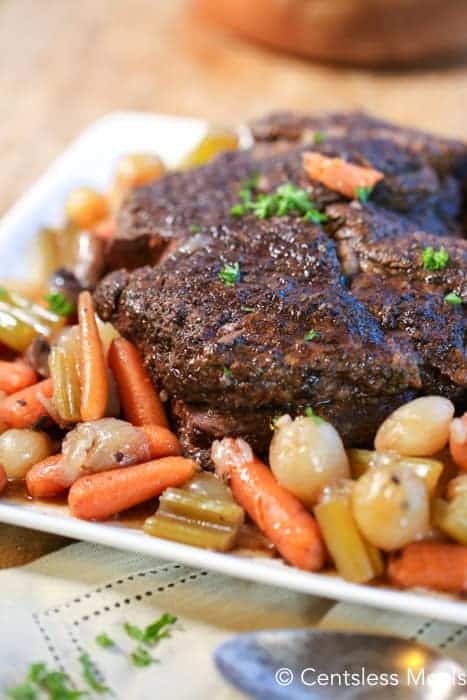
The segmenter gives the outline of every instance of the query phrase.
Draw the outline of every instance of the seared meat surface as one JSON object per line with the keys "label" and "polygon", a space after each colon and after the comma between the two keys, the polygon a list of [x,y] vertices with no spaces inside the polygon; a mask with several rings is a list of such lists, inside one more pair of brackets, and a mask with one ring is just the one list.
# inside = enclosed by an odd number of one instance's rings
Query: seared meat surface
{"label": "seared meat surface", "polygon": [[[109,270],[125,267],[129,269],[159,262],[182,241],[192,236],[193,228],[215,226],[229,219],[230,208],[237,201],[241,181],[257,172],[261,172],[260,189],[267,193],[288,180],[306,189],[318,207],[341,201],[342,197],[319,183],[310,181],[302,169],[302,152],[310,149],[306,134],[321,133],[324,141],[311,145],[312,149],[328,156],[340,157],[360,165],[369,165],[385,173],[385,179],[374,189],[373,202],[407,214],[421,229],[438,234],[457,233],[459,228],[455,221],[461,206],[461,184],[455,176],[467,162],[467,150],[463,144],[392,126],[359,114],[315,118],[280,115],[270,119],[278,119],[277,134],[273,127],[270,138],[266,129],[253,124],[253,134],[258,137],[260,143],[248,151],[225,153],[208,165],[190,171],[170,174],[154,184],[140,188],[131,194],[120,212],[117,236],[108,245],[106,258]],[[294,137],[289,144],[276,139],[284,138],[279,126],[292,130]],[[294,129],[297,120],[301,130]]]}
{"label": "seared meat surface", "polygon": [[[464,407],[467,399],[466,319],[465,306],[444,301],[449,292],[467,295],[467,245],[460,228],[462,159],[467,160],[467,149],[461,144],[402,129],[359,115],[335,115],[321,119],[279,115],[254,125],[254,135],[263,144],[245,152],[224,154],[203,168],[168,175],[156,184],[136,190],[124,205],[119,219],[119,233],[109,252],[109,267],[127,267],[111,274],[99,285],[95,296],[99,314],[137,344],[157,385],[169,393],[172,415],[186,452],[206,462],[211,440],[226,434],[244,436],[260,454],[265,452],[271,437],[271,420],[280,413],[301,414],[308,405],[335,425],[348,445],[368,446],[380,422],[396,407],[420,394],[440,393]],[[386,174],[367,204],[352,202],[307,177],[302,166],[303,145],[317,130],[324,133],[324,142],[312,145],[313,150],[379,169]],[[306,190],[316,207],[326,213],[327,221],[321,226],[294,215],[259,219],[252,213],[236,218],[229,211],[239,199],[243,181],[257,173],[257,192],[269,193],[288,181]],[[422,254],[428,245],[438,250],[442,244],[450,257],[445,269],[432,271],[424,268]],[[221,279],[226,265],[238,266],[236,278],[230,285]],[[130,271],[143,263],[158,264]]]}

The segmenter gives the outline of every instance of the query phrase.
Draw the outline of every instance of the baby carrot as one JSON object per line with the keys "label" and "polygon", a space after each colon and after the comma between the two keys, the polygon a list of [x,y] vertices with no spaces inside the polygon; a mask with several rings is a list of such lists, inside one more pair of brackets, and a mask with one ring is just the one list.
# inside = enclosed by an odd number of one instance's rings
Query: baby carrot
{"label": "baby carrot", "polygon": [[30,366],[23,362],[0,361],[0,390],[7,394],[11,394],[37,383],[38,379],[36,372]]}
{"label": "baby carrot", "polygon": [[80,294],[78,301],[78,315],[80,339],[80,386],[81,392],[80,413],[83,421],[97,420],[105,415],[108,396],[108,389],[107,368],[102,343],[96,321],[95,312],[91,294],[86,290]]}
{"label": "baby carrot", "polygon": [[304,570],[317,571],[323,567],[327,555],[318,526],[315,520],[295,497],[279,485],[269,468],[254,455],[247,443],[239,439],[225,438],[221,441],[214,443],[212,453],[213,461],[220,472],[230,475],[230,485],[235,499],[245,510],[288,562]]}
{"label": "baby carrot", "polygon": [[47,411],[40,399],[40,396],[49,399],[52,397],[53,389],[52,380],[49,378],[12,394],[0,402],[0,423],[5,423],[11,428],[27,428],[32,426],[41,418],[48,415]]}
{"label": "baby carrot", "polygon": [[198,466],[194,461],[180,457],[168,457],[139,465],[102,472],[89,476],[82,477],[73,484],[69,492],[68,502],[72,515],[78,518],[88,520],[103,520],[113,515],[152,498],[159,496],[166,488],[181,486],[193,476]]}
{"label": "baby carrot", "polygon": [[109,353],[109,365],[114,375],[125,416],[133,425],[158,425],[168,428],[169,426],[164,407],[151,380],[144,366],[136,347],[129,341],[123,338],[115,338],[112,343]]}
{"label": "baby carrot", "polygon": [[458,467],[467,472],[467,412],[461,418],[457,418],[452,421],[450,425],[450,438],[449,443],[452,460]]}
{"label": "baby carrot", "polygon": [[149,446],[152,460],[168,456],[177,456],[181,455],[181,449],[180,444],[176,435],[166,428],[159,425],[146,425],[142,427],[142,429],[149,444]]}
{"label": "baby carrot", "polygon": [[316,152],[306,152],[303,156],[304,167],[307,174],[311,179],[319,181],[331,190],[338,192],[352,199],[357,197],[359,188],[373,188],[385,175],[381,172],[372,168],[359,166],[348,162],[340,158],[330,158]]}
{"label": "baby carrot", "polygon": [[66,472],[62,463],[62,454],[56,454],[48,457],[42,461],[34,465],[26,474],[26,485],[29,495],[36,499],[43,498],[51,498],[58,495],[68,488],[69,483],[67,483]]}
{"label": "baby carrot", "polygon": [[407,545],[401,552],[392,555],[388,568],[388,574],[391,582],[403,588],[420,587],[455,593],[467,592],[467,546],[434,542],[420,542]]}
{"label": "baby carrot", "polygon": [[[26,478],[26,483],[29,494],[34,498],[51,498],[65,491],[84,474],[81,468],[68,464],[66,458],[61,455],[53,455],[33,466],[28,472]],[[151,460],[172,456],[179,456],[181,452],[180,444],[176,436],[168,429],[158,426],[145,426],[138,429],[144,432],[148,447]],[[113,468],[120,468],[117,464],[113,465],[109,462],[107,466],[103,468],[92,470],[86,467],[88,474],[111,470]]]}
{"label": "baby carrot", "polygon": [[2,465],[0,465],[0,493],[2,493],[5,488],[7,484],[7,476],[5,471]]}

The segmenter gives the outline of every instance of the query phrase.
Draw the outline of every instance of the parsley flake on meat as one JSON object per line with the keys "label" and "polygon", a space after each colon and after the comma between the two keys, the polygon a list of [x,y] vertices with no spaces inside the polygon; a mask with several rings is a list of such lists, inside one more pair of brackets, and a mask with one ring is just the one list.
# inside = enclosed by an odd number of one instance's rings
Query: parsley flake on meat
{"label": "parsley flake on meat", "polygon": [[288,182],[277,187],[273,193],[260,193],[256,195],[251,188],[242,188],[239,194],[242,201],[232,207],[231,214],[235,216],[242,216],[250,211],[260,219],[266,219],[275,216],[301,215],[305,221],[311,221],[318,224],[327,221],[326,215],[316,209],[307,191]]}
{"label": "parsley flake on meat", "polygon": [[306,333],[305,332],[304,339],[306,341],[312,341],[319,337],[319,333],[318,332],[314,330],[311,330]]}
{"label": "parsley flake on meat", "polygon": [[320,131],[315,131],[313,134],[313,143],[316,145],[322,144],[326,139],[326,135],[324,132]]}
{"label": "parsley flake on meat", "polygon": [[463,303],[463,301],[461,297],[457,294],[453,292],[451,292],[444,296],[444,301],[455,305],[459,305]]}
{"label": "parsley flake on meat", "polygon": [[427,270],[432,271],[443,270],[446,266],[449,260],[449,255],[442,244],[440,248],[437,252],[430,246],[423,249],[422,256],[423,267]]}
{"label": "parsley flake on meat", "polygon": [[309,417],[313,419],[316,424],[319,424],[323,422],[322,418],[316,414],[311,406],[307,406],[305,409],[304,413],[306,417]]}
{"label": "parsley flake on meat", "polygon": [[231,287],[235,285],[240,279],[240,266],[238,262],[233,263],[226,263],[219,273],[218,276],[219,278],[226,286]]}
{"label": "parsley flake on meat", "polygon": [[358,186],[355,190],[355,197],[362,203],[367,203],[369,200],[373,191],[373,186],[368,186],[366,187],[362,186]]}
{"label": "parsley flake on meat", "polygon": [[270,424],[270,428],[273,432],[277,430],[278,428],[278,423],[282,416],[279,414],[277,415],[275,415],[271,420]]}
{"label": "parsley flake on meat", "polygon": [[196,224],[193,224],[189,226],[190,232],[194,234],[200,232],[201,228],[200,226]]}

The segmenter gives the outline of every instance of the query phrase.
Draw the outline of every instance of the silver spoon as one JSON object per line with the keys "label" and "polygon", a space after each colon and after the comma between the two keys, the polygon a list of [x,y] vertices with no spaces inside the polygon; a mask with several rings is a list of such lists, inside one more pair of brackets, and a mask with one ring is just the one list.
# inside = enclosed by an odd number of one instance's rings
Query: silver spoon
{"label": "silver spoon", "polygon": [[328,700],[337,698],[341,700],[378,700],[384,698],[399,700],[467,700],[467,672],[455,661],[427,647],[400,638],[307,629],[269,630],[237,636],[221,645],[215,652],[215,664],[227,680],[250,696],[259,700]]}

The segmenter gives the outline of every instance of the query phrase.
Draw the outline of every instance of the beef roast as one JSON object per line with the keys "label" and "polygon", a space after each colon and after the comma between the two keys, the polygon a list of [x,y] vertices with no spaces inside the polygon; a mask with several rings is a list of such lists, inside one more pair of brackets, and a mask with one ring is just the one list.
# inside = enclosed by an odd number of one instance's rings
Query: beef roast
{"label": "beef roast", "polygon": [[[248,151],[224,153],[206,166],[183,172],[169,174],[158,182],[135,190],[125,203],[119,215],[117,236],[108,244],[106,259],[108,270],[124,267],[128,269],[155,263],[192,235],[193,229],[215,226],[228,217],[231,206],[237,201],[241,182],[256,172],[261,172],[260,188],[267,192],[286,181],[291,181],[307,189],[318,207],[323,207],[343,198],[317,182],[311,182],[302,170],[302,155],[311,145],[298,144],[298,132],[304,135],[319,128],[323,140],[311,146],[325,155],[340,157],[362,165],[371,165],[385,173],[385,179],[375,188],[374,201],[382,206],[408,214],[422,229],[439,234],[459,231],[455,221],[461,206],[461,185],[455,175],[467,164],[467,150],[462,143],[434,137],[412,130],[398,128],[360,114],[316,118],[281,115],[271,118],[271,124],[277,123],[277,129],[272,129],[268,144],[266,124],[253,126],[253,133],[261,142]],[[287,148],[274,138],[284,130],[290,136],[292,132],[291,142]]]}
{"label": "beef roast", "polygon": [[[461,208],[459,176],[465,146],[392,126],[360,115],[335,115],[324,119],[276,117],[254,126],[255,137],[265,144],[244,152],[224,154],[205,167],[169,175],[155,184],[135,191],[121,211],[118,235],[109,254],[109,267],[127,267],[107,276],[95,294],[99,314],[137,344],[156,383],[169,394],[173,416],[185,451],[205,462],[212,439],[228,434],[244,436],[260,454],[267,450],[274,416],[284,412],[300,415],[308,404],[337,427],[348,445],[368,446],[380,422],[396,407],[420,394],[438,393],[453,399],[460,409],[466,405],[467,378],[465,306],[445,302],[446,293],[466,294],[467,251],[459,222]],[[314,150],[382,170],[386,175],[367,204],[352,202],[306,177],[301,163],[311,131],[325,130],[324,142],[313,145]],[[303,188],[329,219],[322,227],[290,215],[261,220],[251,213],[235,219],[229,211],[238,200],[243,180],[258,172],[257,192],[273,192],[277,186],[289,181]],[[428,245],[437,249],[444,244],[450,260],[443,270],[425,270],[421,253]],[[226,265],[238,265],[238,276],[230,285],[219,276]],[[143,263],[159,264],[130,271]]]}

